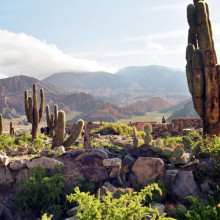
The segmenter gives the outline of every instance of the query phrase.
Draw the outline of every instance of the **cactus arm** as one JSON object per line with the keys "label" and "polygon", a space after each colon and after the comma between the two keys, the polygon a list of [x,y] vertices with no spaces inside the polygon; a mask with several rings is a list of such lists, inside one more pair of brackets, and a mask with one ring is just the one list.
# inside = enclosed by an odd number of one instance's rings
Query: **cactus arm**
{"label": "cactus arm", "polygon": [[54,122],[55,130],[57,127],[58,113],[58,106],[59,105],[55,104],[54,109]]}
{"label": "cactus arm", "polygon": [[28,92],[29,91],[25,90],[24,97],[25,112],[25,113],[27,117],[28,122],[30,122],[29,113],[29,109],[28,96]]}
{"label": "cactus arm", "polygon": [[41,121],[43,117],[44,107],[44,101],[45,103],[44,98],[44,91],[41,87],[40,92],[40,100],[41,98],[39,113],[39,123]]}
{"label": "cactus arm", "polygon": [[65,128],[66,121],[65,118],[65,112],[63,111],[59,111],[58,114],[57,127],[56,131],[55,144],[53,147],[58,147],[62,145],[64,140]]}
{"label": "cactus arm", "polygon": [[4,134],[3,133],[3,119],[1,113],[0,115],[0,135]]}
{"label": "cactus arm", "polygon": [[133,144],[134,148],[137,148],[138,147],[138,143],[137,132],[135,127],[133,127]]}
{"label": "cactus arm", "polygon": [[37,97],[36,84],[34,84],[33,87],[33,120],[35,125],[38,125],[39,121],[39,117],[38,106]]}
{"label": "cactus arm", "polygon": [[31,124],[33,124],[33,113],[32,102],[32,98],[30,95],[28,98],[28,106],[29,104],[28,111],[28,116]]}
{"label": "cactus arm", "polygon": [[50,127],[50,120],[51,122],[50,113],[50,109],[49,105],[46,105],[46,117],[47,127],[51,128]]}
{"label": "cactus arm", "polygon": [[78,120],[75,128],[75,129],[70,136],[63,144],[64,147],[71,147],[69,146],[73,145],[80,135],[84,126],[84,122],[82,119]]}

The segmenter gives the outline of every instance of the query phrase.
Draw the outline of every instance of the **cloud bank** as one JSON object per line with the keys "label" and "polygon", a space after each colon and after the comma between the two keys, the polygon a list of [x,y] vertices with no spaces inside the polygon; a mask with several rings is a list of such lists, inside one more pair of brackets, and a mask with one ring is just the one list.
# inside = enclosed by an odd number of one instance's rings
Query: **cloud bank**
{"label": "cloud bank", "polygon": [[75,58],[69,55],[64,53],[55,46],[57,45],[49,44],[45,41],[42,41],[23,33],[19,33],[19,34],[0,29],[0,78],[4,78],[8,76],[21,75],[26,75],[34,77],[41,79],[53,73],[61,72],[76,71],[78,72],[89,71],[89,72],[102,70],[105,71],[110,70],[94,61],[90,61],[88,60]]}

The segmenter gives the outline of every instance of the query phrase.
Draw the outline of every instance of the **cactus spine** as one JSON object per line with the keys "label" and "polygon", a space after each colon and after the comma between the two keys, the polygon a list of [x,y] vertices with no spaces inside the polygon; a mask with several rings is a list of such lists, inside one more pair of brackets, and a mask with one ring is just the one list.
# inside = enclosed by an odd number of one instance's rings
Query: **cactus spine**
{"label": "cactus spine", "polygon": [[[30,95],[28,98],[28,91],[26,90],[24,94],[25,110],[28,122],[32,124],[32,135],[33,139],[35,139],[37,138],[38,128],[40,122],[43,116],[44,106],[44,93],[43,89],[40,89],[40,96],[41,100],[39,112],[38,109],[37,92],[36,88],[36,84],[34,84],[33,86],[33,101]],[[32,100],[33,102],[33,106],[32,104]]]}
{"label": "cactus spine", "polygon": [[74,144],[76,140],[77,140],[81,133],[84,125],[84,121],[82,119],[78,120],[76,125],[75,129],[67,140],[64,142],[65,131],[66,121],[65,116],[65,112],[63,111],[59,111],[58,114],[56,125],[56,134],[53,140],[53,146],[51,147],[58,147],[62,145],[65,147],[69,147],[73,144]]}
{"label": "cactus spine", "polygon": [[50,136],[52,137],[54,136],[57,124],[58,114],[58,107],[55,103],[54,110],[54,115],[50,113],[50,108],[48,104],[46,107],[46,115],[47,127],[49,127],[50,131]]}
{"label": "cactus spine", "polygon": [[186,68],[186,72],[189,90],[192,96],[194,107],[199,116],[203,119],[203,128],[204,134],[220,136],[220,106],[219,102],[220,94],[220,68],[217,64],[217,58],[215,50],[214,43],[212,35],[212,28],[209,16],[209,10],[208,5],[205,1],[201,0],[194,0],[194,4],[188,5],[187,10],[187,16],[188,22],[190,27],[188,35],[188,44],[186,52],[186,57],[187,63]]}
{"label": "cactus spine", "polygon": [[0,135],[4,134],[3,133],[3,119],[1,113],[0,115]]}

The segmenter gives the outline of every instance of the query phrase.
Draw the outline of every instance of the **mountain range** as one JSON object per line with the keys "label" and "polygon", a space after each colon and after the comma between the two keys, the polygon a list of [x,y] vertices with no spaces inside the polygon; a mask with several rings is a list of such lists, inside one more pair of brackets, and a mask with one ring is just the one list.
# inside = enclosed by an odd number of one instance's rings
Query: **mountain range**
{"label": "mountain range", "polygon": [[76,73],[78,72],[56,73],[44,79],[43,82],[51,84],[63,89],[74,92],[84,92],[92,95],[95,97],[104,101],[111,102],[120,106],[125,106],[137,100],[138,99],[149,98],[153,96],[158,96],[175,101],[180,100],[189,96],[185,72],[176,70],[170,68],[159,66],[135,66],[131,67],[127,67],[120,70],[115,74],[104,72],[84,72]]}
{"label": "mountain range", "polygon": [[[186,81],[185,76],[182,71],[175,71],[168,68],[155,66],[148,67],[131,67],[125,68],[114,74],[104,72],[86,73],[65,73],[55,74],[41,81],[34,78],[21,75],[0,80],[0,111],[3,117],[9,118],[18,117],[24,114],[24,91],[28,90],[30,95],[32,95],[32,86],[36,82],[39,93],[40,88],[44,88],[45,98],[45,105],[50,105],[52,112],[54,104],[58,104],[59,108],[63,110],[72,117],[68,117],[69,122],[74,122],[79,118],[89,121],[98,121],[101,116],[104,121],[116,121],[122,118],[128,118],[135,115],[142,116],[147,112],[158,111],[164,112],[168,111],[172,111],[181,117],[183,114],[190,115],[187,111],[193,111],[192,104],[186,104],[185,98],[189,97],[187,88],[181,80]],[[111,98],[117,100],[115,103],[108,102]],[[121,99],[125,101],[120,102]]]}

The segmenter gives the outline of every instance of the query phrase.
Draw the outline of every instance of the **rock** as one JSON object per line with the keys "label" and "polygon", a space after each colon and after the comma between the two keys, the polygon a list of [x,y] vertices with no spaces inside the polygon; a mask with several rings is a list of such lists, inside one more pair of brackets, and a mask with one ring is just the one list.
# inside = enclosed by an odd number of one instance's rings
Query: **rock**
{"label": "rock", "polygon": [[3,152],[1,149],[0,152],[0,156],[8,156],[4,153],[6,152]]}
{"label": "rock", "polygon": [[117,176],[120,172],[120,169],[117,165],[117,167],[113,167],[109,175],[109,177],[113,177]]}
{"label": "rock", "polygon": [[149,145],[144,144],[139,147],[140,150],[145,152],[149,151],[151,146]]}
{"label": "rock", "polygon": [[93,138],[99,138],[97,139],[101,138],[101,135],[100,134],[93,134]]}
{"label": "rock", "polygon": [[44,168],[53,169],[54,169],[55,164],[56,165],[60,165],[64,166],[65,165],[61,162],[57,160],[50,158],[44,157],[40,157],[42,158],[34,159],[31,161],[27,161],[26,166],[27,164],[28,169],[31,169],[35,167],[40,165],[44,167]]}
{"label": "rock", "polygon": [[104,159],[103,162],[103,166],[106,167],[112,167],[121,166],[122,160],[118,158],[111,158],[109,159]]}
{"label": "rock", "polygon": [[92,151],[91,154],[92,156],[102,159],[107,159],[108,157],[108,155],[104,150],[96,149]]}
{"label": "rock", "polygon": [[21,179],[28,180],[28,174],[27,169],[21,169],[23,170],[19,170],[19,171],[15,177],[16,181],[21,180]]}
{"label": "rock", "polygon": [[81,149],[77,149],[72,152],[71,151],[71,156],[74,157],[75,157],[86,152],[86,149],[84,148],[79,148]]}
{"label": "rock", "polygon": [[133,165],[136,160],[136,158],[131,154],[127,154],[124,158],[122,164],[123,167],[127,165],[128,165],[128,169],[129,167],[130,171]]}
{"label": "rock", "polygon": [[28,149],[28,154],[36,154],[36,152],[37,152],[35,148],[31,146],[29,146]]}
{"label": "rock", "polygon": [[55,152],[58,154],[64,154],[65,153],[65,149],[64,146],[60,146],[56,148]]}
{"label": "rock", "polygon": [[185,152],[181,158],[177,158],[172,160],[171,163],[176,164],[187,164],[192,161],[193,157],[192,153],[187,153]]}
{"label": "rock", "polygon": [[178,175],[178,170],[167,170],[164,177],[165,181],[165,185],[167,189],[171,189],[174,183],[174,181],[176,177],[177,173]]}
{"label": "rock", "polygon": [[91,156],[90,155],[90,153],[86,152],[84,153],[83,153],[79,155],[74,159],[77,161],[78,161],[84,158],[85,157]]}
{"label": "rock", "polygon": [[65,218],[64,220],[79,220],[79,219],[73,216],[69,218]]}
{"label": "rock", "polygon": [[81,166],[92,166],[90,167],[102,166],[102,162],[103,160],[99,158],[97,158],[93,156],[91,156],[91,154],[84,153],[87,155],[81,156],[84,154],[82,154],[77,157],[81,157],[82,158],[75,160],[77,161],[81,161],[79,162],[83,165]]}
{"label": "rock", "polygon": [[80,169],[80,171],[83,175],[92,179],[96,183],[103,181],[105,181],[108,177],[108,173],[106,168],[104,167],[89,167],[85,166]]}
{"label": "rock", "polygon": [[172,188],[172,192],[176,195],[178,199],[183,200],[188,196],[198,196],[198,189],[195,182],[192,171],[179,171],[177,175],[176,174],[176,178]]}
{"label": "rock", "polygon": [[7,145],[4,147],[4,151],[5,150],[7,155],[11,155],[14,154],[14,150],[10,147]]}
{"label": "rock", "polygon": [[132,153],[136,158],[140,157],[141,153],[140,149],[139,148],[135,148],[129,153]]}
{"label": "rock", "polygon": [[4,166],[7,166],[9,164],[9,160],[7,156],[2,156],[1,154],[0,159],[0,164]]}
{"label": "rock", "polygon": [[146,186],[152,181],[156,179],[159,175],[163,174],[164,170],[164,161],[159,158],[143,157],[139,157],[134,164],[132,168],[132,170],[137,178],[138,185],[139,184],[143,186]]}
{"label": "rock", "polygon": [[204,183],[200,185],[200,187],[202,191],[202,192],[206,192],[210,191],[210,187],[208,183]]}
{"label": "rock", "polygon": [[25,144],[22,146],[18,146],[18,150],[15,152],[15,156],[28,154],[28,146],[29,145]]}
{"label": "rock", "polygon": [[68,217],[71,217],[75,215],[79,207],[80,206],[76,206],[76,207],[71,208],[73,209],[68,210],[66,214],[67,214]]}
{"label": "rock", "polygon": [[0,172],[0,184],[5,184],[6,182],[6,184],[14,182],[14,178],[12,174],[12,173],[9,168],[5,167],[1,167]]}
{"label": "rock", "polygon": [[25,166],[26,168],[26,164],[28,160],[24,159],[20,159],[22,160],[16,160],[10,163],[10,169],[14,171],[20,170],[24,168]]}
{"label": "rock", "polygon": [[154,203],[152,206],[152,209],[157,209],[159,213],[160,216],[164,214],[165,210],[165,206],[162,204],[158,203]]}

